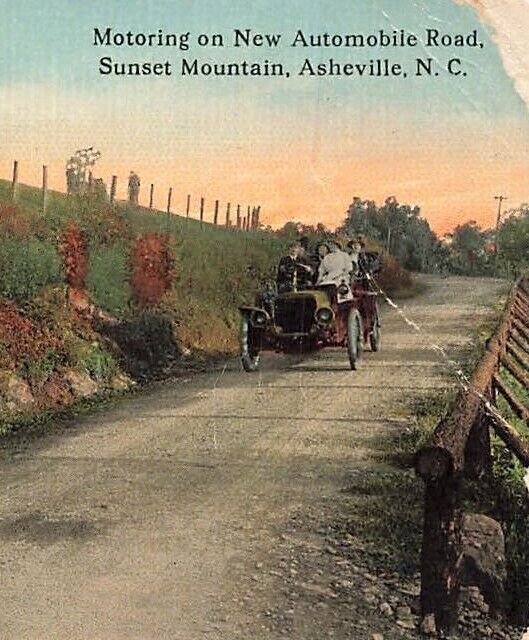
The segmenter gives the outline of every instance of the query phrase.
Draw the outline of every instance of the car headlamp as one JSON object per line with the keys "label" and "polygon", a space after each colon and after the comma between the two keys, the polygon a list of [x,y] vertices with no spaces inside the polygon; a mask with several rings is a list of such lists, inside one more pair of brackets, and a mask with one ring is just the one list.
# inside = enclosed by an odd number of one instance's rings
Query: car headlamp
{"label": "car headlamp", "polygon": [[348,285],[344,282],[343,282],[338,286],[337,290],[340,295],[344,296],[349,294],[350,290]]}
{"label": "car headlamp", "polygon": [[251,325],[255,328],[265,328],[268,322],[268,317],[267,313],[263,310],[253,310],[250,316],[250,321]]}
{"label": "car headlamp", "polygon": [[334,314],[331,308],[327,307],[320,307],[316,312],[315,316],[317,323],[321,325],[326,325],[333,321]]}

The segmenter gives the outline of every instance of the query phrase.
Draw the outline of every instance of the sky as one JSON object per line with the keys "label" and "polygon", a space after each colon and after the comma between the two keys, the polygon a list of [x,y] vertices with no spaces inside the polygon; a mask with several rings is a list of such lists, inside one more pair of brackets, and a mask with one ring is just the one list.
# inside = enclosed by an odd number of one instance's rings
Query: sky
{"label": "sky", "polygon": [[[148,183],[155,183],[155,204],[164,209],[169,186],[173,188],[173,209],[181,212],[190,193],[195,216],[200,197],[206,197],[206,217],[211,215],[214,202],[262,206],[262,222],[276,226],[290,220],[338,226],[354,196],[381,202],[388,196],[416,206],[440,234],[469,219],[490,227],[495,219],[497,193],[508,196],[508,207],[528,201],[529,137],[527,55],[520,27],[529,17],[528,0],[316,0],[308,4],[305,0],[175,0],[127,1],[27,0],[19,4],[0,0],[4,5],[0,33],[0,119],[3,143],[0,147],[0,177],[9,178],[13,159],[19,160],[20,181],[39,185],[42,164],[49,165],[49,186],[63,191],[65,162],[76,149],[92,145],[103,154],[94,171],[108,183],[112,174],[118,175],[118,197],[125,197],[128,172],[134,169],[142,179],[141,201],[148,202]],[[291,78],[201,78],[174,76],[166,78],[100,76],[97,61],[104,55],[121,62],[170,60],[176,73],[183,57],[205,61],[279,61],[292,71]],[[427,27],[465,35],[476,29],[484,48],[425,48],[422,43],[415,49],[305,49],[288,46],[298,28],[307,33],[372,33],[402,29],[423,39]],[[304,59],[361,63],[386,56],[412,70],[416,57],[433,57],[439,77],[377,78],[309,78],[295,75]],[[117,32],[191,32],[192,46],[188,52],[173,48],[93,47],[93,29],[109,26]],[[230,38],[235,28],[283,34],[282,47],[234,49]],[[221,33],[225,38],[225,48],[197,47],[194,38],[201,33]],[[448,58],[461,57],[467,77],[451,77],[444,71]]]}

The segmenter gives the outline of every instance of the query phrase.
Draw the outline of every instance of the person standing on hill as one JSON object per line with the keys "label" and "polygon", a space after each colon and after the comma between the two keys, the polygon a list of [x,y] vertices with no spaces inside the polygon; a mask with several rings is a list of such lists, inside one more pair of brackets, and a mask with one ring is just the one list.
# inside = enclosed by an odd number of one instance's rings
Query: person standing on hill
{"label": "person standing on hill", "polygon": [[132,170],[129,175],[128,186],[129,203],[136,206],[138,205],[140,185],[140,179],[138,175]]}

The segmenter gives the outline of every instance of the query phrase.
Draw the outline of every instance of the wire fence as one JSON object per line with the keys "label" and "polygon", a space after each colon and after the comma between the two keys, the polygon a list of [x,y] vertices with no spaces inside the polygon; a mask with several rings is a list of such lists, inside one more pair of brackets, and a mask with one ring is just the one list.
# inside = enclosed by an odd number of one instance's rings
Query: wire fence
{"label": "wire fence", "polygon": [[[208,223],[215,225],[242,231],[258,230],[261,226],[261,205],[243,205],[229,202],[221,204],[219,198],[207,206],[205,197],[201,196],[194,199],[191,194],[187,194],[185,202],[185,209],[178,214],[175,210],[173,198],[174,192],[173,187],[169,187],[167,193],[165,213],[178,215],[199,220],[201,224]],[[113,204],[126,203],[132,206],[140,207],[139,202],[140,183],[137,175],[130,173],[127,184],[127,192],[128,196],[126,200],[117,200],[118,180],[118,175],[111,175],[109,192],[101,178],[95,178],[90,170],[78,180],[73,180],[73,175],[66,170],[66,197],[78,194],[89,194],[98,195]],[[45,215],[48,202],[48,165],[42,165],[42,178],[40,187],[42,211]],[[19,161],[14,159],[11,180],[11,197],[14,203],[18,199],[19,176]],[[141,208],[156,212],[162,210],[154,208],[155,184],[150,182],[148,191],[149,195],[149,205]]]}

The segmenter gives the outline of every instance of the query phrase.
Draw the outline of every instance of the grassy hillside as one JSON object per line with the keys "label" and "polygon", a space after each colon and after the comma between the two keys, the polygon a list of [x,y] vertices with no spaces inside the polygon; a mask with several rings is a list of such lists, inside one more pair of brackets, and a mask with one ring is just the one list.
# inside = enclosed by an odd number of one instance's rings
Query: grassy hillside
{"label": "grassy hillside", "polygon": [[90,271],[88,281],[88,291],[95,304],[107,312],[122,319],[131,315],[127,260],[132,243],[137,234],[149,231],[169,234],[176,259],[176,280],[171,294],[164,299],[163,307],[177,322],[179,337],[184,347],[208,351],[230,351],[235,347],[237,312],[237,305],[251,298],[257,286],[265,279],[273,275],[276,262],[283,249],[283,243],[273,236],[259,231],[239,232],[206,223],[202,226],[195,220],[120,204],[114,207],[90,198],[66,197],[62,194],[50,191],[45,217],[40,211],[40,191],[20,184],[17,196],[17,212],[10,212],[10,183],[0,180],[0,205],[2,209],[0,220],[0,295],[24,304],[37,295],[43,288],[57,286],[63,282],[56,240],[70,220],[87,232],[90,245]]}
{"label": "grassy hillside", "polygon": [[[68,197],[50,191],[45,216],[41,211],[39,190],[19,184],[15,205],[11,200],[10,183],[0,180],[0,431],[12,431],[13,425],[40,420],[50,410],[70,406],[74,401],[127,388],[135,380],[144,381],[178,372],[185,366],[202,355],[228,354],[237,351],[238,305],[253,299],[256,289],[275,272],[277,261],[284,249],[284,243],[273,235],[258,231],[240,232],[176,216],[117,203],[113,205],[93,197]],[[146,232],[159,232],[166,238],[175,259],[173,285],[157,307],[142,307],[132,303],[129,258],[137,237]],[[88,274],[85,281],[86,289],[67,288],[60,243],[64,248],[64,232],[72,222],[83,231],[89,246]],[[84,252],[74,247],[68,255],[74,256]]]}

